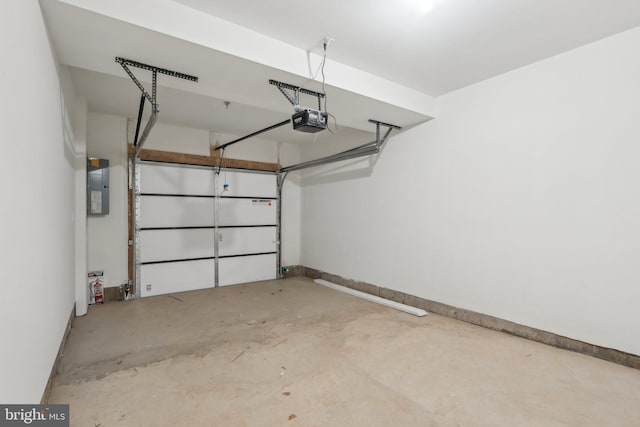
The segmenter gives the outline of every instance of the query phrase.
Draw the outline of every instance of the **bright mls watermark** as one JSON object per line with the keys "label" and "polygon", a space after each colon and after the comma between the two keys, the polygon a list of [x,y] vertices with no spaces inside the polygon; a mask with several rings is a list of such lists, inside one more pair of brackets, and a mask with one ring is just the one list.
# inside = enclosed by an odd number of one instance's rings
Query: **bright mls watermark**
{"label": "bright mls watermark", "polygon": [[0,427],[21,426],[62,427],[69,427],[69,405],[60,404],[56,405],[0,405]]}

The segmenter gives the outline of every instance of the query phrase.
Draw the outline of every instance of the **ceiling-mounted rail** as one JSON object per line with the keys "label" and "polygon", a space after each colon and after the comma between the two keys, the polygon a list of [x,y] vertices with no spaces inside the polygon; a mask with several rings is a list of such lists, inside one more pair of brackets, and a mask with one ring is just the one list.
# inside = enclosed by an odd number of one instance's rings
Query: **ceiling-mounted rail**
{"label": "ceiling-mounted rail", "polygon": [[[276,86],[278,89],[296,109],[299,108],[299,95],[300,93],[309,95],[317,98],[318,106],[318,110],[321,110],[321,99],[325,97],[325,93],[319,92],[314,91],[297,86],[291,84],[270,79],[269,84]],[[288,91],[292,91],[291,93]]]}
{"label": "ceiling-mounted rail", "polygon": [[[270,79],[268,83],[277,87],[277,88],[287,99],[294,107],[298,112],[299,108],[299,94],[304,94],[316,97],[318,104],[318,109],[321,110],[321,99],[325,97],[324,93],[314,91],[290,84],[271,79]],[[232,145],[285,125],[291,122],[291,118],[269,126],[221,145],[215,147],[215,150],[222,150]]]}
{"label": "ceiling-mounted rail", "polygon": [[[142,94],[139,109],[135,136],[133,157],[137,157],[138,154],[156,122],[159,111],[157,100],[157,75],[158,73],[195,82],[198,82],[198,77],[166,69],[119,57],[115,57],[115,61],[120,64],[125,71],[140,90]],[[146,90],[142,84],[128,67],[134,67],[144,69],[152,72],[152,89],[151,94]],[[152,108],[150,117],[138,141],[138,136],[142,117],[144,109],[144,99],[149,101]]]}
{"label": "ceiling-mounted rail", "polygon": [[215,147],[215,150],[225,149],[227,147],[234,144],[266,132],[277,128],[286,125],[292,121],[288,119],[283,121],[259,130],[247,135],[226,143],[222,145]]}
{"label": "ceiling-mounted rail", "polygon": [[[300,163],[286,167],[280,169],[280,173],[285,173],[340,161],[352,159],[379,153],[388,139],[393,129],[401,129],[401,127],[375,120],[368,120],[376,125],[376,140],[348,150],[325,157]],[[383,136],[381,133],[381,127],[386,127],[387,129]]]}

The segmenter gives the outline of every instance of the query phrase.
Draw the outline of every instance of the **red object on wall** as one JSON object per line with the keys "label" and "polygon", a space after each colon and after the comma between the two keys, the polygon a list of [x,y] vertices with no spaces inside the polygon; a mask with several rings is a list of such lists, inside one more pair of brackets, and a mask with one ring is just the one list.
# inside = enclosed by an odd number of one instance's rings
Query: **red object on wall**
{"label": "red object on wall", "polygon": [[103,285],[100,279],[98,279],[93,283],[94,293],[94,302],[95,304],[100,303],[104,303],[103,294]]}
{"label": "red object on wall", "polygon": [[102,279],[103,275],[103,271],[93,271],[88,273],[89,297],[89,305],[100,303],[104,303],[104,298],[103,283]]}

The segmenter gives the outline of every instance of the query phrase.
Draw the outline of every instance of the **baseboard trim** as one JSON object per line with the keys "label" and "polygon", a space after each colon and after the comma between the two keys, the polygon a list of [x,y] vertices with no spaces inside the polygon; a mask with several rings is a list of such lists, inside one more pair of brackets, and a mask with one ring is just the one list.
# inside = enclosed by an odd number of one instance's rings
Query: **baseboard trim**
{"label": "baseboard trim", "polygon": [[75,317],[75,303],[69,317],[62,340],[59,347],[58,352],[50,373],[49,378],[42,396],[40,404],[44,404],[48,403],[54,379],[57,373],[58,368],[61,360],[72,325],[73,321]]}
{"label": "baseboard trim", "polygon": [[125,290],[128,284],[122,284],[122,285],[110,287],[104,287],[103,292],[104,302],[123,301],[125,300]]}
{"label": "baseboard trim", "polygon": [[290,266],[288,268],[291,276],[298,275],[315,279],[320,278],[347,287],[391,300],[426,310],[430,312],[469,323],[563,349],[572,351],[636,369],[640,369],[640,355],[633,354],[584,342],[546,331],[523,325],[488,315],[452,306],[391,289],[364,282],[353,280],[305,266]]}
{"label": "baseboard trim", "polygon": [[292,266],[289,266],[283,267],[282,272],[282,277],[284,278],[291,277],[304,276],[304,267],[300,265],[296,265]]}

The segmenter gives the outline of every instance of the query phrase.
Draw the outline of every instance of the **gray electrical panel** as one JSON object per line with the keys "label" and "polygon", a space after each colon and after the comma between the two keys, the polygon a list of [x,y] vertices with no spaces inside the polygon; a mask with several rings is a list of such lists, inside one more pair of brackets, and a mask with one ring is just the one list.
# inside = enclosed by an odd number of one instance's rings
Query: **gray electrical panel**
{"label": "gray electrical panel", "polygon": [[90,215],[105,215],[109,213],[109,160],[104,159],[88,158],[87,161],[87,213]]}

